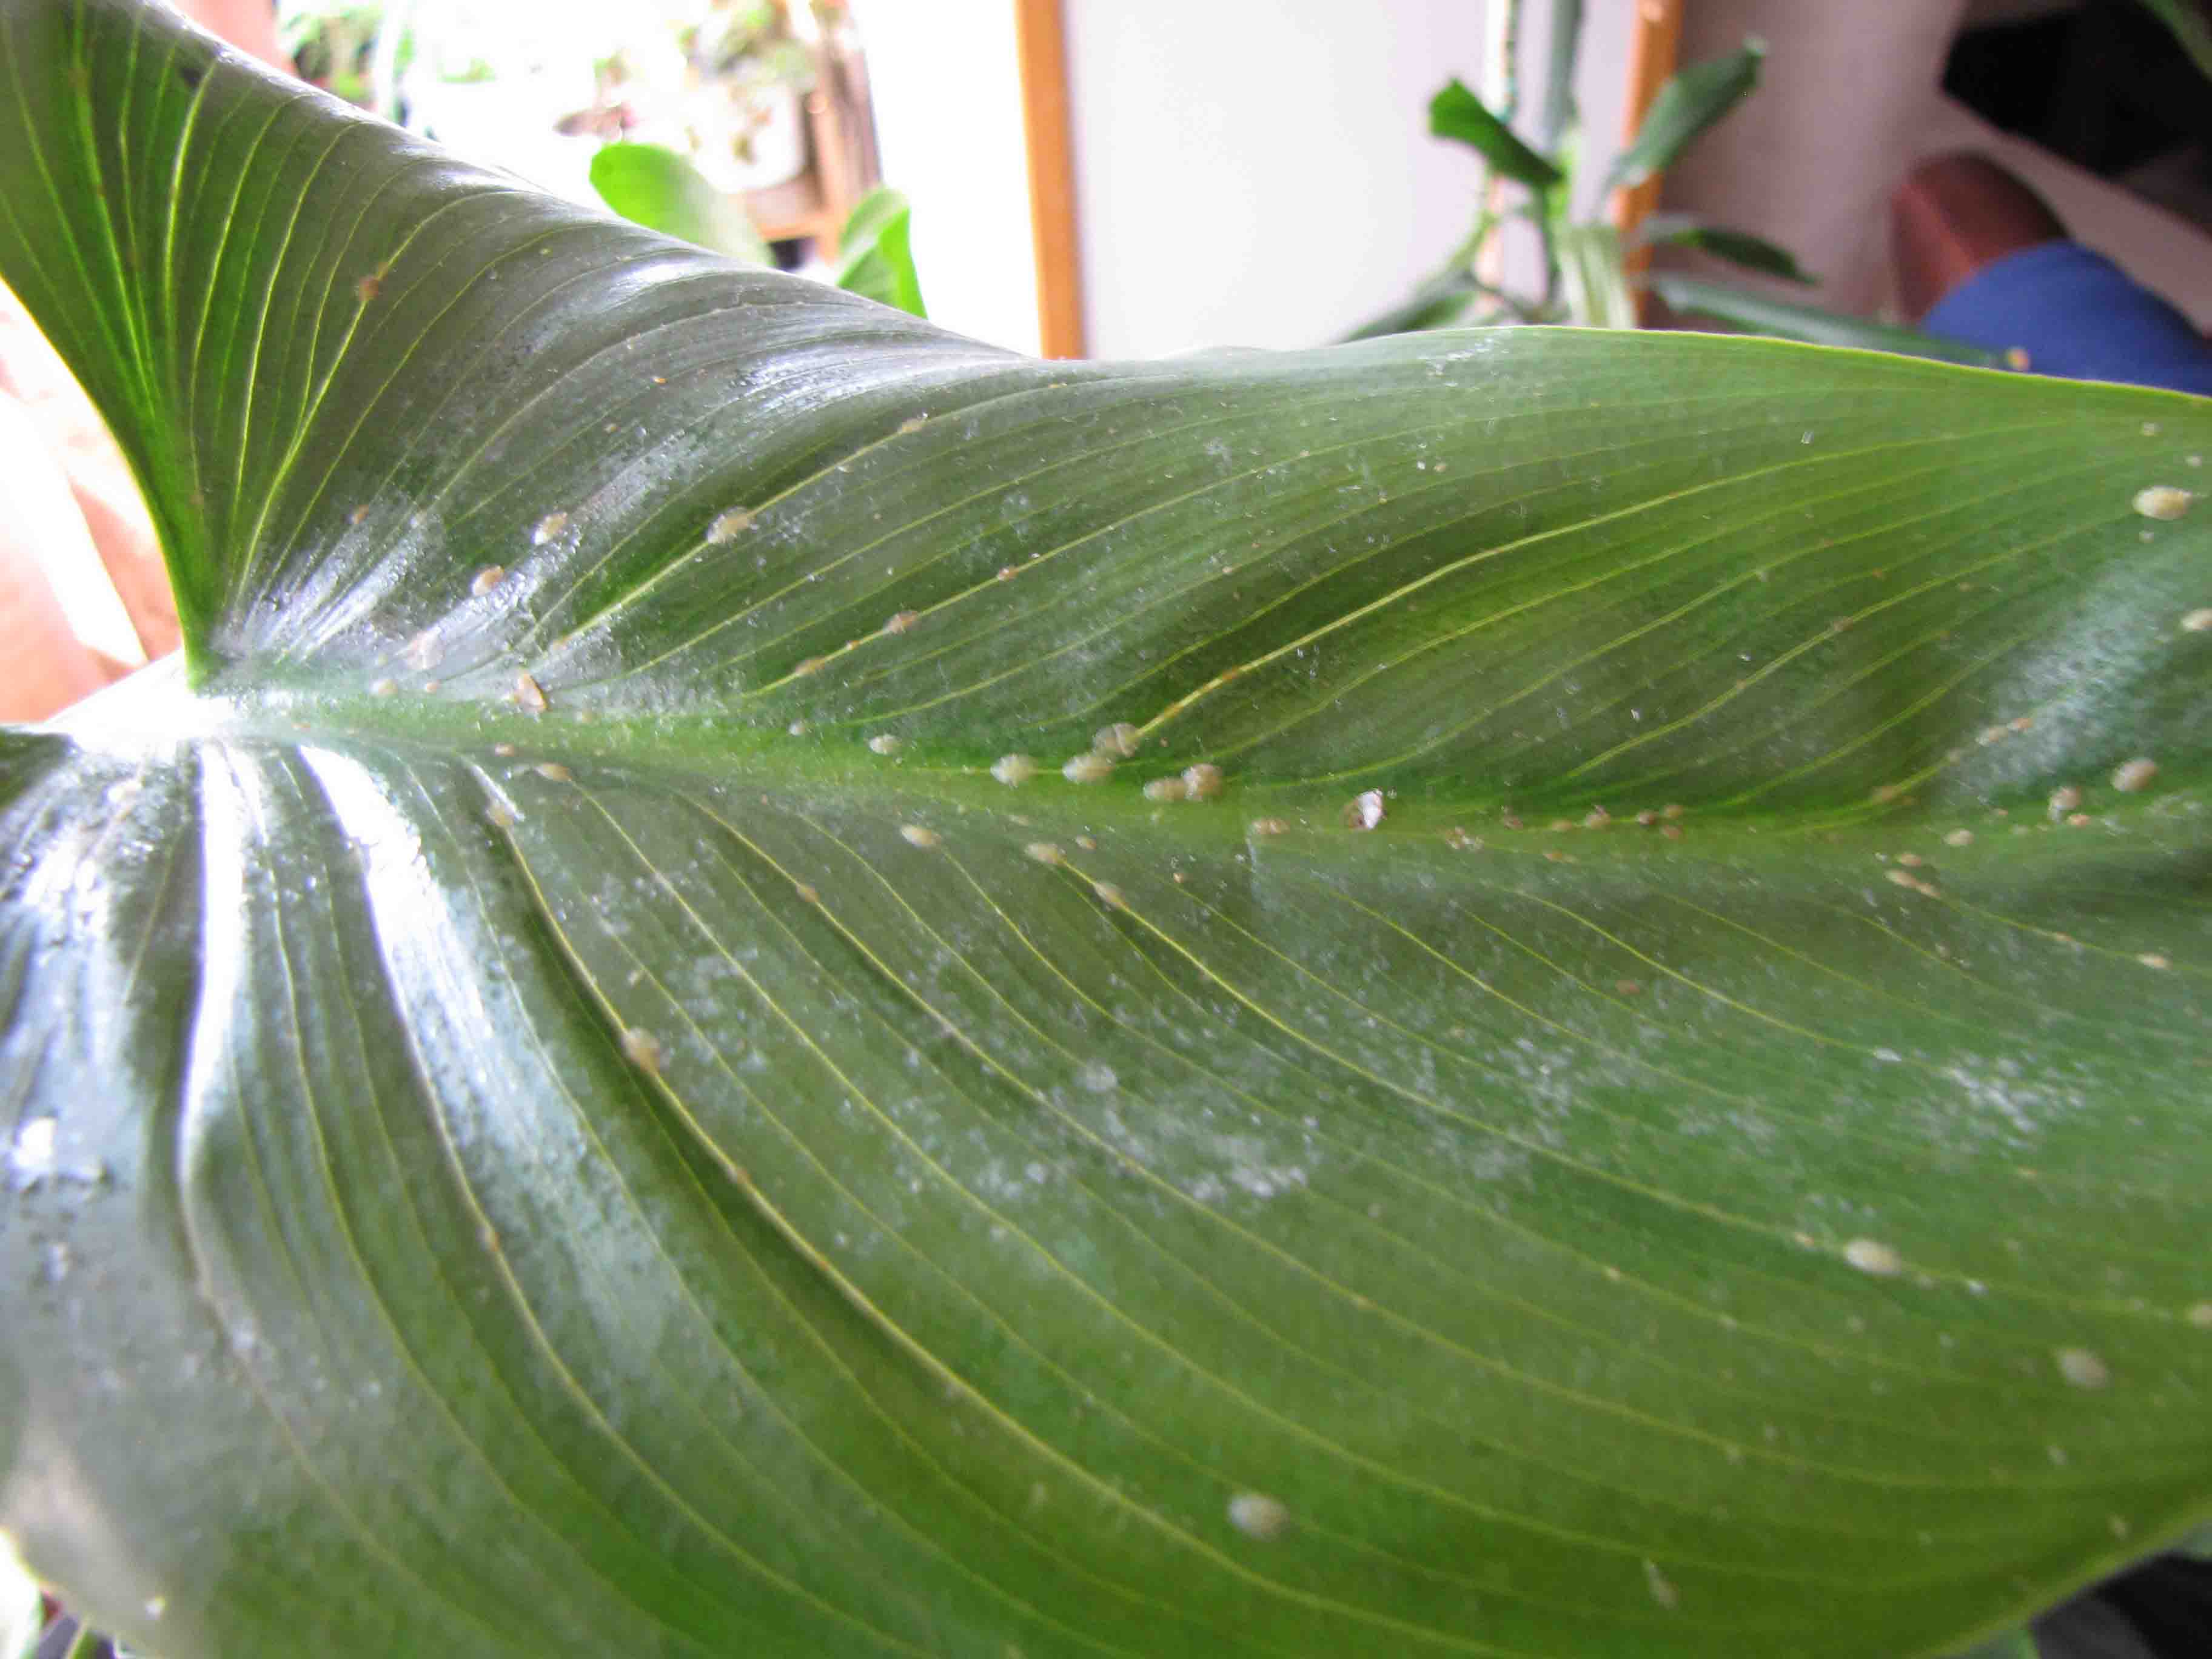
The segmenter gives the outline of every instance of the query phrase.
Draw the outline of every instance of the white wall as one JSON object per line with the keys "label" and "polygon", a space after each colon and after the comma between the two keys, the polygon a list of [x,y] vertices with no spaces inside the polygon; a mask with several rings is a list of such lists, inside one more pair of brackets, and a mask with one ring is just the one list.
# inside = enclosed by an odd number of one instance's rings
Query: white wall
{"label": "white wall", "polygon": [[[1308,346],[1332,337],[1402,298],[1467,232],[1480,168],[1471,152],[1426,134],[1427,100],[1452,74],[1476,85],[1483,9],[1480,0],[1064,0],[1089,354],[1094,356],[1153,356],[1214,345]],[[932,317],[960,331],[1026,351],[1038,349],[1035,282],[1012,0],[859,0],[857,17],[870,70],[885,178],[914,199],[914,246]],[[1632,0],[1589,0],[1578,88],[1588,130],[1585,149],[1600,166],[1617,145]],[[1527,4],[1523,102],[1540,98],[1546,5]],[[1509,270],[1533,268],[1525,248]]]}
{"label": "white wall", "polygon": [[[1300,346],[1322,343],[1402,298],[1467,233],[1480,167],[1471,151],[1427,135],[1427,100],[1453,74],[1477,87],[1483,7],[1471,0],[1390,0],[1384,5],[1330,0],[1065,0],[1090,351],[1094,356],[1157,356],[1212,345]],[[1616,147],[1632,0],[1591,0],[1577,88],[1600,161]],[[1523,106],[1540,99],[1541,5],[1531,5],[1523,41]]]}
{"label": "white wall", "polygon": [[1290,346],[1318,343],[1388,304],[1464,235],[1476,169],[1472,161],[1425,136],[1425,103],[1450,73],[1473,81],[1480,44],[1476,10],[1464,0],[1401,0],[1385,8],[1328,0],[1065,0],[1090,352],[1096,356],[1155,356],[1216,345]]}
{"label": "white wall", "polygon": [[988,343],[1035,354],[1040,340],[1018,68],[1012,0],[860,0],[854,9],[868,68],[884,182],[906,192],[913,204],[912,245],[922,294],[933,321]]}

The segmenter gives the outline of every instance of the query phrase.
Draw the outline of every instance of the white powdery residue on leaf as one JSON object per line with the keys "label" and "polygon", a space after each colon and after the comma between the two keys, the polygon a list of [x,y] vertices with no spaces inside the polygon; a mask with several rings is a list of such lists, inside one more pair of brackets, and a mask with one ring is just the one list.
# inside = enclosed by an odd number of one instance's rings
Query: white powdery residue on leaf
{"label": "white powdery residue on leaf", "polygon": [[23,1120],[9,1148],[9,1160],[17,1184],[25,1185],[53,1172],[55,1166],[55,1145],[58,1125],[56,1119],[49,1115]]}

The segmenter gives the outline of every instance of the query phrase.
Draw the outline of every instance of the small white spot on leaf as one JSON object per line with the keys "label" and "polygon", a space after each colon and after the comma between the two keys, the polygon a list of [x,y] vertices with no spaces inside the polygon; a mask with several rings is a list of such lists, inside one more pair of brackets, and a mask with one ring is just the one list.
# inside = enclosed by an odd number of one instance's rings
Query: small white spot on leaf
{"label": "small white spot on leaf", "polygon": [[2103,1389],[2112,1380],[2108,1366],[2100,1356],[2087,1348],[2069,1347],[2054,1351],[2054,1362],[2062,1378],[2072,1386],[2087,1390]]}
{"label": "small white spot on leaf", "polygon": [[2188,490],[2168,485],[2154,485],[2140,489],[2132,499],[2133,511],[2144,517],[2162,521],[2179,520],[2187,510],[2192,498]]}
{"label": "small white spot on leaf", "polygon": [[1219,767],[1209,763],[1199,763],[1186,768],[1182,776],[1188,799],[1195,801],[1209,800],[1218,797],[1224,786],[1224,775]]}
{"label": "small white spot on leaf", "polygon": [[935,831],[925,826],[909,823],[902,825],[899,832],[902,838],[914,847],[925,849],[937,848],[941,842],[941,836]]}
{"label": "small white spot on leaf", "polygon": [[55,1166],[56,1119],[49,1115],[26,1119],[19,1127],[9,1156],[19,1182],[27,1182],[52,1172]]}
{"label": "small white spot on leaf", "polygon": [[533,545],[544,545],[560,537],[568,528],[569,516],[565,511],[556,511],[544,515],[533,526],[531,538]]}
{"label": "small white spot on leaf", "polygon": [[663,1058],[661,1045],[653,1034],[641,1028],[629,1027],[624,1030],[621,1041],[625,1058],[634,1066],[650,1075],[657,1076],[660,1073]]}
{"label": "small white spot on leaf", "polygon": [[1850,1240],[1842,1251],[1845,1261],[1855,1268],[1875,1276],[1892,1277],[1901,1273],[1905,1265],[1902,1257],[1892,1245],[1863,1237]]}
{"label": "small white spot on leaf", "polygon": [[1138,727],[1129,722],[1118,722],[1100,729],[1093,736],[1093,750],[1099,755],[1121,758],[1130,757],[1137,754],[1142,738]]}
{"label": "small white spot on leaf", "polygon": [[1019,787],[1035,777],[1038,769],[1035,762],[1027,755],[1014,753],[1002,757],[992,765],[990,775],[994,780],[1008,787]]}
{"label": "small white spot on leaf", "polygon": [[1089,784],[1102,781],[1110,775],[1114,769],[1114,761],[1101,754],[1092,752],[1072,757],[1061,769],[1063,776],[1071,783]]}
{"label": "small white spot on leaf", "polygon": [[2159,769],[2155,762],[2147,757],[2136,757],[2125,762],[2114,771],[2112,780],[2112,787],[2124,793],[2135,793],[2145,788],[2155,776]]}
{"label": "small white spot on leaf", "polygon": [[1226,1510],[1231,1523],[1246,1534],[1263,1542],[1279,1537],[1288,1528],[1291,1518],[1287,1507],[1278,1499],[1255,1492],[1240,1492],[1231,1498]]}

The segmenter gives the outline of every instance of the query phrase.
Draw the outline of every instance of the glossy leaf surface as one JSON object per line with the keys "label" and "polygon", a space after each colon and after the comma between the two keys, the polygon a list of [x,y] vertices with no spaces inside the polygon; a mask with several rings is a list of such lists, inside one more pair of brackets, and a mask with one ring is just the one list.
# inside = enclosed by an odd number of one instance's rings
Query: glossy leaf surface
{"label": "glossy leaf surface", "polygon": [[107,409],[166,532],[193,653],[0,749],[1,1524],[94,1620],[170,1659],[280,1654],[1906,1655],[1957,1649],[2212,1512],[2205,761],[2212,679],[2203,402],[1761,342],[1526,329],[1138,365],[1039,363],[521,192],[117,5],[10,3],[0,50],[0,262]]}

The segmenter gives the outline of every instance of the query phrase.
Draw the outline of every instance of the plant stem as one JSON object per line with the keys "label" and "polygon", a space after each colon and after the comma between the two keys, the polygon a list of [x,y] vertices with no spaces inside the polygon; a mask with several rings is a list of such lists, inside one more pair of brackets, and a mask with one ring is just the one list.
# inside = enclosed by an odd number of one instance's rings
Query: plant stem
{"label": "plant stem", "polygon": [[1559,142],[1574,118],[1573,81],[1583,21],[1583,0],[1553,0],[1548,62],[1538,148],[1553,160]]}
{"label": "plant stem", "polygon": [[1509,125],[1517,114],[1520,91],[1519,54],[1521,0],[1486,0],[1482,92],[1485,100]]}

